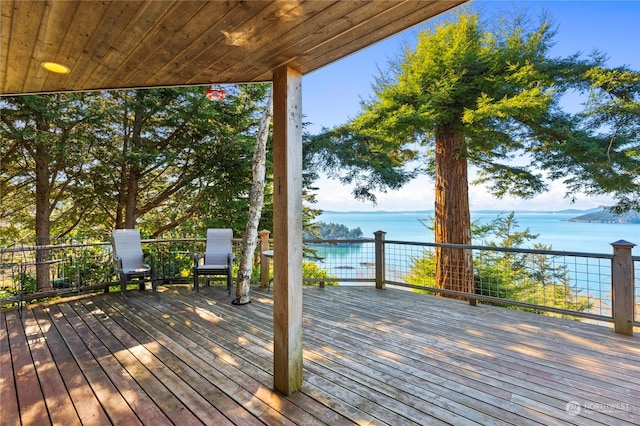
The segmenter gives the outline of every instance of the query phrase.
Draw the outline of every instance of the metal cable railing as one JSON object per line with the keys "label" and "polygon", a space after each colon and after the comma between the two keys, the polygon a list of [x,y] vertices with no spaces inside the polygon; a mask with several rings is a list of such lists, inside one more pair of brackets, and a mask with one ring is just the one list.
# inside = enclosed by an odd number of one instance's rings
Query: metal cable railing
{"label": "metal cable railing", "polygon": [[[462,250],[468,251],[474,264],[470,279],[475,298],[493,304],[510,305],[537,312],[544,311],[608,321],[612,316],[611,307],[612,255],[593,253],[583,253],[543,250],[472,246],[441,245],[426,243],[410,243],[398,241],[385,241],[387,283],[436,293],[443,291],[436,281],[437,248],[442,249],[441,257],[454,259],[453,252]],[[453,284],[448,287],[453,291],[463,291],[454,284],[462,280],[453,275],[448,278]],[[454,264],[449,266],[455,274],[462,269],[461,265]]]}
{"label": "metal cable railing", "polygon": [[305,261],[313,263],[319,268],[321,277],[304,276],[306,282],[329,282],[337,284],[358,283],[372,283],[375,279],[375,239],[344,240],[305,240]]}
{"label": "metal cable railing", "polygon": [[[334,284],[345,285],[381,283],[414,290],[474,298],[481,302],[558,315],[612,321],[612,266],[614,255],[608,254],[475,246],[465,246],[385,240],[377,239],[343,240],[305,240],[303,273],[306,284]],[[43,246],[16,243],[0,248],[0,306],[8,306],[34,299],[92,291],[116,284],[110,243],[87,238],[81,241],[66,240]],[[192,277],[193,254],[204,250],[205,238],[171,238],[165,239],[143,240],[143,249],[153,252],[158,276],[163,284],[191,282]],[[640,257],[636,256],[631,259],[635,274],[632,297],[635,308],[635,322],[640,324]],[[38,265],[48,271],[46,291],[36,292]],[[443,272],[446,284],[445,288],[438,284],[437,263],[449,268]],[[465,255],[472,259],[473,269],[463,273],[461,262]],[[237,264],[241,249],[239,239],[234,239],[234,249]],[[378,266],[376,259],[382,249],[384,264]],[[256,256],[256,269],[260,269],[258,263],[261,256]]]}

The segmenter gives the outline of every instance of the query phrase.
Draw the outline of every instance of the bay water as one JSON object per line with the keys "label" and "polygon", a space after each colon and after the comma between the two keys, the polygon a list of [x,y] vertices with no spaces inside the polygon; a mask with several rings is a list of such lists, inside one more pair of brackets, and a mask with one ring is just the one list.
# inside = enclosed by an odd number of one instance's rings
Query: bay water
{"label": "bay water", "polygon": [[[554,251],[612,255],[613,251],[611,243],[624,239],[637,245],[631,253],[635,256],[640,256],[640,224],[570,222],[569,220],[585,213],[584,212],[568,211],[554,212],[546,211],[515,211],[513,216],[518,225],[513,231],[523,231],[527,229],[533,234],[538,234],[537,238],[524,243],[520,248],[532,248],[535,243],[542,243]],[[328,223],[341,224],[351,229],[360,227],[364,238],[374,238],[374,231],[386,231],[385,240],[426,243],[434,242],[433,231],[428,228],[432,225],[433,211],[417,211],[389,212],[385,211],[345,212],[325,211],[316,220]],[[610,272],[606,265],[607,261],[591,260],[583,257],[567,258],[561,257],[553,267],[562,266],[562,261],[567,260],[566,269],[572,284],[581,295],[587,295],[594,307],[591,312],[602,315],[610,315],[611,281]],[[359,244],[353,244],[344,247],[332,248],[317,246],[317,252],[324,260],[318,264],[332,275],[347,278],[373,277],[374,252]],[[492,211],[472,211],[471,220],[478,225],[487,224],[499,217],[505,217],[512,212]],[[412,259],[408,258],[394,259],[396,272],[403,274]],[[473,245],[487,245],[488,241],[473,241]],[[396,279],[391,272],[387,271],[387,278]],[[640,287],[636,292],[636,298],[640,302]],[[340,285],[352,285],[348,281]]]}
{"label": "bay water", "polygon": [[[513,231],[523,231],[528,228],[531,233],[538,234],[537,238],[526,243],[520,248],[531,248],[535,242],[550,246],[552,250],[612,254],[611,243],[621,240],[625,240],[636,244],[633,254],[640,255],[640,224],[570,222],[569,219],[582,215],[584,212],[569,211],[554,212],[548,211],[514,211],[514,217],[518,227]],[[323,222],[342,224],[351,229],[359,227],[365,238],[374,238],[373,232],[381,230],[386,232],[385,240],[417,242],[434,242],[433,233],[428,227],[432,224],[433,211],[409,211],[399,212],[377,211],[357,211],[347,212],[325,211],[316,219]],[[471,221],[478,224],[487,224],[499,217],[506,217],[511,211],[471,211]],[[483,241],[473,241],[474,244],[482,245]]]}

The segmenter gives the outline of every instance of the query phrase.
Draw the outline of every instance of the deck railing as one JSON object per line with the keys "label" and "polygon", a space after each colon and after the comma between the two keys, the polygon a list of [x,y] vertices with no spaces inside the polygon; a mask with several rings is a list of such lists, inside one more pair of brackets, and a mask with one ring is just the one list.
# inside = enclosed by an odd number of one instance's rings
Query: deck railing
{"label": "deck railing", "polygon": [[[443,290],[436,285],[435,268],[436,249],[442,250],[444,258],[457,251],[470,251],[473,259],[473,277],[475,292],[471,299],[493,304],[506,305],[519,309],[598,321],[614,322],[617,332],[630,334],[633,330],[633,323],[640,324],[640,278],[636,272],[640,270],[640,257],[631,255],[633,244],[623,242],[613,243],[612,254],[458,245],[385,240],[383,232],[376,234],[374,239],[333,242],[312,241],[323,258],[323,267],[328,270],[331,277],[322,281],[349,284],[361,281],[374,282],[379,289],[387,285],[454,296],[470,296],[455,290]],[[458,278],[454,275],[449,275],[453,282]]]}
{"label": "deck railing", "polygon": [[[634,322],[640,325],[640,256],[632,256],[633,243],[615,242],[611,254],[457,245],[384,240],[385,232],[379,231],[370,239],[348,240],[305,240],[305,264],[310,266],[303,268],[306,284],[374,285],[378,288],[390,286],[454,296],[463,296],[472,300],[542,313],[614,323],[617,332],[631,334]],[[100,241],[62,241],[48,246],[13,244],[0,249],[0,306],[20,305],[25,301],[98,290],[117,284],[114,275],[110,242]],[[165,284],[192,281],[193,253],[204,251],[205,238],[174,238],[170,239],[143,240],[144,249],[153,253],[158,277]],[[473,260],[473,277],[474,293],[460,293],[454,289],[440,289],[435,282],[435,251],[440,249],[445,257],[450,253],[470,252]],[[269,258],[259,253],[271,247],[268,231],[263,231],[256,255],[255,281],[266,287],[270,278]],[[48,265],[50,289],[45,292],[35,292],[35,272],[38,265]],[[240,254],[240,239],[234,239],[234,250],[238,261]],[[449,279],[455,281],[457,277],[450,274]]]}

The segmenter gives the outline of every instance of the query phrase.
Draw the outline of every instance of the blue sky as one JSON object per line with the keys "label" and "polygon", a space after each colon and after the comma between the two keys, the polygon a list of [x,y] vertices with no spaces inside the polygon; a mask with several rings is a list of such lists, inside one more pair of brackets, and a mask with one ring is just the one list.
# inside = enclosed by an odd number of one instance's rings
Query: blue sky
{"label": "blue sky", "polygon": [[[535,19],[544,11],[548,12],[559,27],[553,54],[560,57],[581,51],[585,55],[597,50],[606,53],[609,58],[608,66],[628,65],[635,70],[640,70],[640,0],[623,1],[533,1],[523,2],[501,1],[474,1],[469,4],[480,11],[482,17],[493,16],[501,10],[511,11],[515,8],[526,7],[529,16]],[[344,123],[360,113],[360,101],[371,97],[371,86],[379,69],[386,69],[389,59],[395,58],[406,43],[413,45],[417,33],[440,18],[436,19],[404,32],[303,77],[303,113],[306,121],[311,123],[307,130],[315,134],[323,127],[330,127]],[[389,210],[433,210],[433,182],[423,175],[400,190],[378,195],[378,205],[354,200],[350,188],[334,180],[323,178],[318,182],[317,207],[326,210],[350,211]],[[584,209],[611,204],[611,199],[579,196],[574,204],[564,198],[564,189],[559,185],[553,185],[551,190],[529,201],[509,198],[497,199],[490,196],[484,188],[475,186],[470,188],[470,204],[472,209],[526,210],[558,210],[566,208]]]}

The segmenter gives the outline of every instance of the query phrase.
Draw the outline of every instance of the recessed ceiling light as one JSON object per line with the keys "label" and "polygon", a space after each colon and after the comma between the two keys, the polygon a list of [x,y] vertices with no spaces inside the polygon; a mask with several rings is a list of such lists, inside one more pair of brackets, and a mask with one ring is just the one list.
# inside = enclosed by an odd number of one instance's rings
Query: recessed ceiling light
{"label": "recessed ceiling light", "polygon": [[62,74],[67,74],[70,72],[70,68],[64,65],[58,63],[52,62],[42,62],[42,67],[51,72]]}

